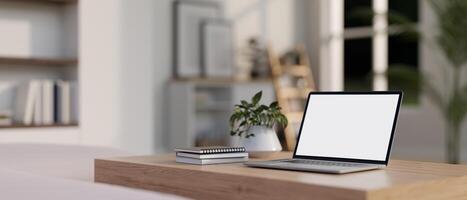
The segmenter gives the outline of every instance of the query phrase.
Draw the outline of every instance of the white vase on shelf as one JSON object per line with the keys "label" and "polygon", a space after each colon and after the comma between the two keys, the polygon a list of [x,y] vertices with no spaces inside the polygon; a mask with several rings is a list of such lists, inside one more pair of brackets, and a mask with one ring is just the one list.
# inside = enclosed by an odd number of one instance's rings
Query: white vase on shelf
{"label": "white vase on shelf", "polygon": [[231,146],[241,146],[245,147],[250,157],[269,157],[282,150],[282,147],[280,143],[276,133],[273,128],[271,128],[264,126],[251,126],[248,130],[248,134],[253,134],[255,135],[248,138],[241,136],[231,136]]}

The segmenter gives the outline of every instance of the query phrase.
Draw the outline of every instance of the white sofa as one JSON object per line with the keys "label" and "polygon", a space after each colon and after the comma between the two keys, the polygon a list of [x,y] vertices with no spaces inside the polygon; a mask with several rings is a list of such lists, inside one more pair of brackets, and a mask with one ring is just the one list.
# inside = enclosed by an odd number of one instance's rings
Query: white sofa
{"label": "white sofa", "polygon": [[42,144],[0,144],[0,191],[2,195],[2,199],[29,199],[60,200],[64,199],[73,200],[77,199],[90,200],[97,199],[101,200],[106,199],[118,200],[123,199],[139,200],[154,199],[165,199],[176,200],[184,198],[173,195],[121,187],[117,186],[95,183],[93,181],[93,164],[94,158],[129,155],[123,152],[113,149],[98,147],[84,146]]}

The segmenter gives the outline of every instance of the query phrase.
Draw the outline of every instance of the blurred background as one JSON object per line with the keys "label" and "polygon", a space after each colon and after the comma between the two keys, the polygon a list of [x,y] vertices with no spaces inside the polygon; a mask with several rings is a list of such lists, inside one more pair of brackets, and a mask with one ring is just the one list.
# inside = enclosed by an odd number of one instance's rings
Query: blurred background
{"label": "blurred background", "polygon": [[[170,152],[174,146],[229,144],[228,120],[234,105],[262,90],[264,104],[277,100],[278,83],[287,82],[270,71],[276,65],[304,65],[308,70],[296,72],[314,83],[310,89],[321,91],[338,91],[403,90],[405,94],[393,148],[393,158],[434,161],[467,162],[467,142],[465,116],[467,99],[466,74],[467,40],[464,33],[467,23],[463,13],[467,11],[466,0],[431,1],[427,0],[205,0],[24,0],[0,0],[0,142],[28,142],[99,145],[117,147],[134,153],[155,153]],[[279,135],[286,149],[286,135]],[[302,105],[298,103],[294,111],[299,113]],[[298,78],[293,84],[297,87],[302,83]],[[296,61],[298,57],[308,61],[304,63]],[[279,63],[272,62],[276,56]]]}

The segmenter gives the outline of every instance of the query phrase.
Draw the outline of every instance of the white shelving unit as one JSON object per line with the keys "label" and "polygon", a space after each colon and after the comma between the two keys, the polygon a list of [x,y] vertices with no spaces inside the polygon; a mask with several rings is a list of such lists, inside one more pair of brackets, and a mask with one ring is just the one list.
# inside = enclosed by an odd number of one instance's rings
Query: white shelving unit
{"label": "white shelving unit", "polygon": [[218,79],[196,79],[194,80],[174,80],[169,82],[169,130],[170,148],[189,146],[212,145],[224,145],[229,143],[229,118],[235,104],[237,104],[242,100],[249,100],[257,92],[263,90],[263,95],[262,102],[268,104],[275,100],[275,96],[272,81],[268,80],[241,81]]}
{"label": "white shelving unit", "polygon": [[49,128],[45,127],[37,128],[16,128],[0,129],[0,142],[3,143],[15,142],[28,143],[45,143],[68,144],[77,144],[80,140],[80,136],[81,138],[79,127],[75,126],[63,126],[61,127],[55,127]]}
{"label": "white shelving unit", "polygon": [[[0,39],[0,91],[0,111],[9,110],[14,112],[15,89],[18,84],[34,79],[57,79],[73,81],[78,81],[79,62],[78,57],[78,0],[26,0],[22,1],[10,0],[2,0],[0,4],[0,32],[2,32]],[[15,124],[7,126],[0,126],[0,142],[45,142],[78,143],[80,135],[79,123],[65,125],[57,124],[46,126],[27,126],[20,124]]]}

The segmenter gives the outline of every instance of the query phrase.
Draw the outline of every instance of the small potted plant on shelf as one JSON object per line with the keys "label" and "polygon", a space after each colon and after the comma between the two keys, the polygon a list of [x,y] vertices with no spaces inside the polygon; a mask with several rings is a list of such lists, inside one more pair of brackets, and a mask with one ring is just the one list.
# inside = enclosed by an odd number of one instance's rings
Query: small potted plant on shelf
{"label": "small potted plant on shelf", "polygon": [[283,127],[287,126],[288,120],[280,111],[281,109],[277,102],[272,102],[269,106],[260,104],[260,102],[262,95],[262,90],[253,96],[250,102],[242,100],[240,104],[235,105],[234,111],[230,118],[230,135],[233,136],[232,141],[233,145],[240,145],[245,147],[252,157],[263,157],[282,150],[282,147],[279,141],[275,130],[275,126],[278,125]]}

